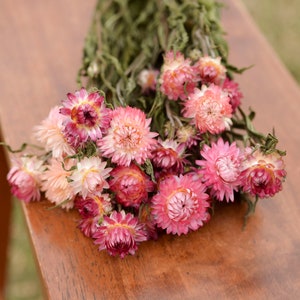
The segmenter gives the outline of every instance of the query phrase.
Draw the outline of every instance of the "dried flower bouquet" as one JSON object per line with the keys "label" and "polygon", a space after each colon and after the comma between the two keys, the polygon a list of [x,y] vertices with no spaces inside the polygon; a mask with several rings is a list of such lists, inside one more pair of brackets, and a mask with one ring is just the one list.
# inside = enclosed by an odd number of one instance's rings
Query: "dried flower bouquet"
{"label": "dried flower bouquet", "polygon": [[222,5],[212,0],[122,0],[99,1],[84,46],[82,65],[78,74],[79,90],[68,94],[65,100],[52,109],[47,118],[34,128],[35,137],[45,151],[38,155],[29,154],[25,148],[14,158],[12,167],[7,177],[13,194],[25,202],[39,201],[43,192],[47,200],[66,210],[77,209],[81,217],[78,226],[86,236],[92,238],[101,251],[106,249],[109,254],[123,257],[136,252],[139,243],[151,239],[157,239],[159,231],[179,235],[197,230],[210,220],[214,202],[232,202],[238,199],[246,199],[249,208],[246,216],[253,212],[258,199],[271,197],[281,190],[286,175],[283,159],[284,153],[276,148],[277,140],[273,133],[265,135],[257,132],[253,125],[254,111],[244,112],[241,106],[242,93],[233,75],[245,71],[228,64],[228,49],[220,23],[219,12]]}

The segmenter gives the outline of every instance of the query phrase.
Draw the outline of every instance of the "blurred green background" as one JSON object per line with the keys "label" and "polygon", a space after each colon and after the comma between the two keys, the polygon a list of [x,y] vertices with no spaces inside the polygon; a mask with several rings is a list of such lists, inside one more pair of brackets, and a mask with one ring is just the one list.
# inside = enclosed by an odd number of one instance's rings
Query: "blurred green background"
{"label": "blurred green background", "polygon": [[[278,54],[296,80],[300,83],[300,62],[298,54],[300,47],[300,0],[242,0],[259,27]],[[41,288],[30,246],[24,221],[19,203],[15,199],[14,204],[12,234],[11,243],[9,251],[9,270],[7,290],[7,300],[35,300],[42,299]]]}

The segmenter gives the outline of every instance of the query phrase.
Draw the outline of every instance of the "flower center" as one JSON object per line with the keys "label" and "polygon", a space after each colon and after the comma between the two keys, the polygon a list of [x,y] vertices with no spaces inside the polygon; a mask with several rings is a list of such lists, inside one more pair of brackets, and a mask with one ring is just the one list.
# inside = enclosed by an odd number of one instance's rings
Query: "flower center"
{"label": "flower center", "polygon": [[94,106],[88,103],[85,103],[73,108],[71,112],[71,117],[74,122],[78,124],[84,125],[88,127],[92,127],[96,125],[99,117],[97,110]]}
{"label": "flower center", "polygon": [[122,128],[118,127],[116,132],[115,133],[115,137],[116,143],[119,147],[124,149],[129,150],[133,149],[140,145],[142,138],[142,136],[139,130],[135,127],[131,125],[126,125]]}
{"label": "flower center", "polygon": [[217,173],[223,181],[229,183],[233,182],[237,180],[240,173],[239,165],[237,161],[233,159],[229,156],[224,156],[226,157],[222,157],[218,158],[215,165],[217,170]]}
{"label": "flower center", "polygon": [[177,222],[186,220],[192,215],[196,208],[198,203],[197,198],[195,193],[194,193],[189,189],[179,189],[172,193],[170,197],[167,205],[168,213],[169,218]]}

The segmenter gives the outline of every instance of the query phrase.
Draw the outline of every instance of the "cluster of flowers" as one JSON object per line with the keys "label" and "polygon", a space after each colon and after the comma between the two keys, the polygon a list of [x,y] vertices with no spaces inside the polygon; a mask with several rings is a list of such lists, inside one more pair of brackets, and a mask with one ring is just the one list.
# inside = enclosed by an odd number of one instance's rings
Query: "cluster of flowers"
{"label": "cluster of flowers", "polygon": [[[89,93],[85,88],[67,95],[67,99],[51,110],[47,118],[34,130],[36,138],[44,146],[45,152],[42,156],[23,154],[15,158],[13,165],[7,177],[14,195],[27,202],[40,200],[42,191],[48,200],[67,210],[77,208],[81,217],[79,227],[86,236],[92,238],[101,250],[105,249],[112,255],[124,256],[135,253],[140,242],[157,238],[158,230],[164,230],[169,234],[181,235],[200,228],[210,219],[212,202],[217,201],[233,202],[237,191],[261,198],[270,197],[282,189],[282,183],[286,175],[283,159],[278,151],[264,151],[264,147],[239,145],[236,141],[230,142],[223,133],[230,131],[233,116],[240,105],[242,96],[237,83],[229,78],[220,58],[201,57],[196,60],[185,58],[182,53],[171,51],[165,54],[161,70],[143,70],[139,75],[137,80],[143,93],[161,93],[165,100],[166,106],[165,113],[168,118],[169,126],[165,136],[161,136],[156,132],[151,131],[151,118],[143,111],[136,107],[124,106],[113,107],[107,105],[104,93],[98,91]],[[177,102],[180,109],[177,116],[171,110],[170,102]]]}

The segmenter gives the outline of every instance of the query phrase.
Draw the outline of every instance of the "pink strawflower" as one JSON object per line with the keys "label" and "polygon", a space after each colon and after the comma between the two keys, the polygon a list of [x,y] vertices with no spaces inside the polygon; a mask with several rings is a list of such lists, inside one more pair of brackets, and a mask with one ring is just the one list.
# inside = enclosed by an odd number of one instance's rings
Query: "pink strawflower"
{"label": "pink strawflower", "polygon": [[64,134],[69,144],[75,147],[83,146],[88,140],[95,141],[101,138],[109,125],[110,116],[109,115],[110,110],[105,107],[104,97],[97,92],[89,93],[83,88],[81,90],[77,91],[73,94],[71,93],[67,94],[67,99],[62,102],[63,106],[60,110],[62,114],[68,117],[65,123]]}
{"label": "pink strawflower", "polygon": [[243,96],[244,95],[240,92],[238,83],[234,82],[236,81],[231,80],[228,78],[226,78],[223,84],[222,89],[227,93],[230,100],[230,105],[231,103],[233,114],[236,110],[238,106],[239,107],[241,103],[241,99]]}
{"label": "pink strawflower", "polygon": [[196,85],[198,79],[195,72],[193,66],[192,68],[190,59],[185,59],[183,53],[179,52],[174,53],[173,51],[168,51],[164,57],[164,63],[161,70],[161,75],[159,81],[161,85],[160,89],[162,93],[166,95],[170,100],[178,100],[179,97],[182,100],[186,99],[188,94],[192,92]]}
{"label": "pink strawflower", "polygon": [[146,232],[143,224],[139,223],[139,220],[130,213],[121,212],[113,211],[110,216],[104,216],[103,222],[94,234],[93,237],[95,240],[95,244],[99,245],[99,251],[106,249],[110,255],[114,256],[119,255],[122,259],[128,254],[134,255],[138,247],[139,243],[147,240],[147,232]]}
{"label": "pink strawflower", "polygon": [[66,117],[60,113],[60,106],[56,106],[51,109],[49,114],[47,118],[42,121],[40,125],[35,127],[34,130],[35,136],[38,141],[42,143],[44,147],[47,152],[52,151],[52,156],[56,158],[62,159],[64,156],[76,154],[74,148],[69,144],[67,142],[63,133],[64,127],[64,122],[66,121]]}
{"label": "pink strawflower", "polygon": [[220,137],[216,143],[212,143],[211,147],[205,144],[201,152],[203,159],[195,161],[197,165],[201,166],[199,172],[199,176],[201,176],[204,183],[211,191],[211,195],[220,201],[226,200],[227,202],[234,201],[234,191],[237,191],[241,183],[241,170],[242,156],[239,149],[234,141],[232,144],[225,142]]}
{"label": "pink strawflower", "polygon": [[184,144],[178,144],[177,140],[172,140],[168,139],[164,141],[160,140],[159,138],[159,142],[155,150],[152,152],[153,156],[152,161],[155,167],[159,168],[168,169],[173,168],[175,172],[182,172],[184,168],[184,163],[188,162],[184,159],[185,149],[185,148]]}
{"label": "pink strawflower", "polygon": [[93,156],[91,157],[85,157],[77,163],[76,168],[73,172],[69,179],[71,180],[71,184],[75,192],[80,195],[85,199],[89,194],[101,193],[104,188],[106,189],[109,188],[108,182],[106,180],[109,176],[109,174],[112,168],[106,168],[107,163],[102,161],[100,157]]}
{"label": "pink strawflower", "polygon": [[148,193],[154,191],[155,185],[146,174],[142,172],[140,168],[133,164],[129,166],[119,166],[113,169],[111,173],[112,178],[109,182],[110,190],[115,193],[115,197],[117,202],[127,207],[129,206],[137,208],[139,207],[141,203],[147,201],[148,197]]}
{"label": "pink strawflower", "polygon": [[14,157],[12,160],[12,167],[7,175],[7,179],[9,184],[11,188],[11,192],[13,195],[27,203],[31,201],[39,201],[41,196],[40,193],[41,178],[40,177],[44,169],[43,161],[39,159],[35,156],[30,157],[25,155],[21,157]]}
{"label": "pink strawflower", "polygon": [[111,200],[108,194],[96,194],[94,195],[90,195],[86,198],[85,199],[79,195],[76,199],[75,203],[75,207],[79,212],[83,219],[84,218],[89,218],[99,216],[99,218],[111,212],[112,211],[112,207]]}
{"label": "pink strawflower", "polygon": [[193,146],[197,145],[197,144],[200,139],[200,137],[198,133],[196,128],[194,126],[186,125],[188,126],[183,126],[177,129],[176,134],[177,140],[179,143],[184,145],[185,147],[190,148]]}
{"label": "pink strawflower", "polygon": [[226,69],[221,63],[221,57],[214,58],[209,56],[204,56],[206,57],[201,57],[194,67],[197,73],[199,74],[201,82],[204,84],[209,84],[213,83],[218,85],[219,84],[225,79],[226,73]]}
{"label": "pink strawflower", "polygon": [[137,81],[138,83],[141,87],[143,93],[145,93],[152,90],[153,91],[155,91],[156,90],[157,78],[159,74],[159,72],[158,70],[150,69],[144,69],[139,73]]}
{"label": "pink strawflower", "polygon": [[151,157],[151,152],[157,143],[154,138],[159,134],[150,131],[150,127],[151,119],[146,119],[146,116],[144,112],[136,108],[128,107],[117,107],[112,113],[112,119],[107,134],[98,144],[103,156],[112,159],[112,162],[119,164],[117,165],[129,166],[132,161],[135,161],[139,164],[143,164],[146,160],[146,159]]}
{"label": "pink strawflower", "polygon": [[244,192],[249,193],[253,196],[257,196],[260,198],[272,197],[278,192],[282,190],[282,183],[286,176],[285,165],[282,157],[276,152],[269,154],[265,154],[259,150],[254,151],[249,148],[246,151],[246,158],[243,164],[243,188]]}
{"label": "pink strawflower", "polygon": [[96,233],[99,227],[99,221],[100,217],[99,216],[95,216],[97,217],[84,218],[79,221],[78,226],[78,227],[81,231],[86,237],[92,238],[95,233]]}
{"label": "pink strawflower", "polygon": [[68,178],[71,174],[70,170],[75,164],[74,160],[66,160],[62,161],[54,158],[52,158],[49,163],[46,169],[41,176],[42,182],[42,186],[41,190],[45,192],[45,195],[48,200],[56,205],[60,205],[62,208],[66,208],[68,210],[72,208],[74,204],[75,193],[73,188],[70,184]]}
{"label": "pink strawflower", "polygon": [[147,240],[153,239],[151,240],[157,240],[158,238],[158,234],[155,221],[153,216],[151,213],[151,207],[149,203],[145,203],[140,206],[139,211],[138,217],[140,222],[141,223],[145,225],[145,229],[147,233]]}
{"label": "pink strawflower", "polygon": [[86,237],[92,237],[97,230],[99,226],[99,221],[106,215],[112,211],[111,201],[108,194],[104,194],[102,195],[93,195],[84,199],[81,197],[77,197],[75,203],[75,207],[79,212],[82,218],[79,222],[78,227],[83,233]]}
{"label": "pink strawflower", "polygon": [[208,206],[210,206],[208,200],[209,196],[205,192],[205,186],[199,181],[193,181],[191,176],[187,175],[178,177],[176,176],[169,177],[162,181],[160,184],[158,193],[152,198],[152,210],[151,212],[158,227],[165,229],[167,233],[177,234],[179,235],[186,234],[191,230],[196,230],[209,220]]}
{"label": "pink strawflower", "polygon": [[223,92],[221,88],[213,84],[208,87],[207,88],[204,84],[201,89],[195,88],[193,93],[189,96],[188,100],[184,104],[183,115],[187,118],[192,118],[191,123],[196,125],[200,133],[210,132],[212,134],[219,134],[225,130],[229,130],[232,123],[231,119],[232,115],[232,108],[230,104],[230,100],[227,94]]}

